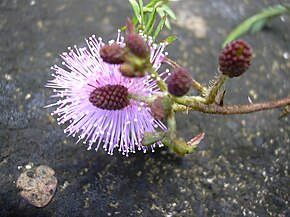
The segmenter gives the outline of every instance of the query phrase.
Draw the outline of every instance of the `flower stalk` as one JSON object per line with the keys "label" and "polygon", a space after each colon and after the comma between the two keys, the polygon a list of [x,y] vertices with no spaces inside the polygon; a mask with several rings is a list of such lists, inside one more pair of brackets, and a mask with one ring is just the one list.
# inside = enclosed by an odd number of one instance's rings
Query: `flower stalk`
{"label": "flower stalk", "polygon": [[129,93],[128,95],[128,99],[132,99],[137,101],[141,101],[146,103],[150,105],[150,103],[151,105],[154,101],[158,96],[159,95],[150,96],[152,97],[144,96],[136,94]]}
{"label": "flower stalk", "polygon": [[156,82],[158,86],[162,92],[166,92],[167,90],[167,86],[165,82],[164,81],[154,69],[152,66],[152,64],[148,61],[147,60],[146,68],[149,75],[151,75],[151,78],[156,81]]}
{"label": "flower stalk", "polygon": [[239,105],[227,106],[221,106],[216,104],[212,104],[210,105],[200,102],[195,101],[197,100],[177,100],[181,104],[177,103],[173,104],[173,110],[176,111],[181,111],[186,112],[190,110],[196,110],[205,113],[223,115],[227,115],[246,114],[260,111],[272,109],[285,106],[290,105],[290,96],[277,100],[262,103],[248,104]]}
{"label": "flower stalk", "polygon": [[221,88],[224,84],[226,80],[229,77],[226,75],[220,74],[215,80],[213,84],[206,93],[205,102],[206,104],[210,104],[214,103],[219,92]]}

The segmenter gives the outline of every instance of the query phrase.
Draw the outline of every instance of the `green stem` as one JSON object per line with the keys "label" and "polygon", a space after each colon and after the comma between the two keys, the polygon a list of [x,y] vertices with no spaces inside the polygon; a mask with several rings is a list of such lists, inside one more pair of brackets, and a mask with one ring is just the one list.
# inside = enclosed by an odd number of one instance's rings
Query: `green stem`
{"label": "green stem", "polygon": [[219,91],[228,77],[227,75],[220,74],[218,78],[215,81],[213,85],[213,86],[210,87],[208,91],[207,96],[205,98],[205,102],[206,104],[210,104],[214,103],[217,95]]}
{"label": "green stem", "polygon": [[205,103],[205,99],[203,97],[197,96],[185,96],[181,97],[173,97],[174,102],[176,102],[177,103],[185,106],[194,105],[201,103]]}
{"label": "green stem", "polygon": [[158,95],[150,97],[146,96],[139,95],[135,94],[128,94],[128,98],[131,99],[139,101],[142,101],[149,104],[152,104],[157,97],[158,97]]}
{"label": "green stem", "polygon": [[164,81],[154,69],[152,66],[153,65],[149,62],[151,61],[148,61],[146,69],[148,70],[148,72],[151,76],[153,80],[156,80],[156,82],[161,91],[166,92],[167,90],[167,86],[165,82]]}
{"label": "green stem", "polygon": [[207,88],[203,86],[203,85],[196,81],[197,80],[192,79],[192,87],[197,90],[200,94],[204,96],[208,90],[207,89]]}
{"label": "green stem", "polygon": [[172,149],[173,149],[173,143],[167,139],[162,139],[161,142],[166,146]]}

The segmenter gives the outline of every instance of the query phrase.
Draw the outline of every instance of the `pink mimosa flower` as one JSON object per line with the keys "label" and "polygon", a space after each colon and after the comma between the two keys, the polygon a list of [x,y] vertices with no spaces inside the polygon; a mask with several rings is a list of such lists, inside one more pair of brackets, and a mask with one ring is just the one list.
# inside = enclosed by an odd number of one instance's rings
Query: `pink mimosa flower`
{"label": "pink mimosa flower", "polygon": [[[53,89],[54,94],[51,96],[58,100],[46,107],[55,106],[58,108],[51,114],[58,115],[57,121],[60,124],[68,123],[67,128],[63,131],[68,134],[79,138],[77,142],[81,141],[88,144],[88,150],[92,148],[98,149],[100,144],[111,156],[115,148],[123,154],[128,156],[129,151],[135,154],[136,150],[142,150],[145,154],[150,148],[153,152],[155,146],[163,146],[161,142],[156,143],[150,147],[145,147],[140,143],[144,132],[155,132],[157,128],[165,131],[166,127],[162,122],[153,118],[149,107],[142,102],[130,99],[126,105],[119,107],[115,110],[108,110],[103,107],[97,107],[89,100],[91,93],[95,90],[101,91],[111,87],[118,92],[117,88],[122,87],[122,91],[126,91],[130,94],[136,94],[149,97],[153,94],[159,94],[159,89],[156,83],[149,75],[139,78],[129,78],[122,76],[119,70],[120,64],[108,64],[103,61],[99,53],[101,48],[105,45],[100,38],[93,36],[86,40],[88,47],[80,48],[75,47],[67,52],[62,53],[61,56],[64,61],[62,68],[56,65],[52,67],[54,80],[48,81],[46,86]],[[150,60],[155,70],[159,68],[165,55],[164,51],[165,45],[156,46],[150,38],[147,42],[150,47]],[[108,44],[115,43],[125,46],[124,40],[119,31],[116,41],[112,40]],[[165,74],[165,71],[159,75]]]}

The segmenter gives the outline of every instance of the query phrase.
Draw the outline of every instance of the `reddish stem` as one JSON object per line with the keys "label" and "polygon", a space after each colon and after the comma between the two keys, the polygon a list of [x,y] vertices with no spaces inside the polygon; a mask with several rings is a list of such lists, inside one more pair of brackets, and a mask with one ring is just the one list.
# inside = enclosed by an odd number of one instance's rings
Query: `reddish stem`
{"label": "reddish stem", "polygon": [[263,110],[267,110],[284,106],[290,105],[290,96],[288,96],[288,97],[273,101],[266,102],[262,103],[250,104],[241,105],[227,106],[222,106],[215,104],[211,104],[209,105],[201,103],[191,104],[188,105],[189,107],[184,106],[176,105],[175,110],[181,110],[185,111],[190,110],[197,110],[206,113],[215,114],[228,115],[241,114],[245,114],[259,111]]}

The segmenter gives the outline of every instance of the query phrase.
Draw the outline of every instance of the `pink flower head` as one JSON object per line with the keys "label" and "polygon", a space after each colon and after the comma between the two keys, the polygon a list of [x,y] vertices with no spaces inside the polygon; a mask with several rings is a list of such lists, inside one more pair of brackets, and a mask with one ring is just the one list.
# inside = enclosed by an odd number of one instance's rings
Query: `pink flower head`
{"label": "pink flower head", "polygon": [[[48,81],[46,86],[53,89],[54,94],[51,97],[59,99],[46,107],[57,106],[56,110],[51,114],[60,116],[57,119],[59,124],[69,123],[64,132],[70,135],[74,136],[78,135],[78,142],[83,140],[83,143],[88,143],[88,150],[94,147],[97,151],[101,143],[108,154],[112,155],[115,148],[127,156],[129,152],[135,153],[137,150],[142,150],[145,154],[148,148],[154,151],[155,146],[163,146],[161,142],[156,143],[149,148],[141,145],[144,132],[155,132],[157,127],[165,131],[166,127],[162,122],[153,118],[149,107],[142,102],[130,99],[128,103],[116,110],[107,110],[103,108],[95,106],[89,99],[92,92],[98,90],[98,95],[104,89],[122,87],[126,88],[129,94],[136,94],[150,97],[153,94],[158,94],[159,90],[157,84],[149,75],[139,78],[130,78],[122,76],[119,70],[120,64],[109,64],[104,62],[100,56],[100,49],[105,45],[100,37],[97,40],[94,35],[87,40],[87,47],[81,48],[74,47],[74,49],[69,48],[69,53],[65,52],[60,55],[64,61],[62,68],[56,65],[52,67],[54,80]],[[155,70],[159,68],[163,59],[165,56],[164,51],[165,45],[156,46],[150,38],[147,42],[150,47],[150,60]],[[119,31],[116,41],[112,40],[109,44],[116,42],[122,46],[125,46],[124,40]],[[162,72],[160,76],[164,75],[167,72]]]}

